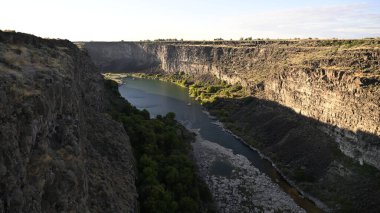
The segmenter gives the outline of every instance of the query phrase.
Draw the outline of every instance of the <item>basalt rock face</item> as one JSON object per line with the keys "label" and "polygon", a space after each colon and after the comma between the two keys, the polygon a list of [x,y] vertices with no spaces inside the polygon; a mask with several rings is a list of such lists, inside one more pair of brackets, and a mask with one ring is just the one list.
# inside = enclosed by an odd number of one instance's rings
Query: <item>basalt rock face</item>
{"label": "basalt rock face", "polygon": [[88,56],[67,40],[47,40],[25,34],[0,31],[0,196],[0,212],[134,212],[137,206],[136,199],[134,160],[128,137],[121,125],[110,118],[106,113],[108,102],[102,78]]}
{"label": "basalt rock face", "polygon": [[338,144],[341,151],[348,156],[357,159],[361,163],[365,162],[374,166],[380,169],[380,141],[379,137],[380,133],[380,85],[375,85],[380,82],[380,78],[376,78],[365,74],[357,74],[362,76],[356,76],[354,72],[338,70],[331,70],[318,68],[314,70],[306,69],[299,69],[291,70],[285,74],[284,72],[266,82],[265,87],[266,97],[291,108],[300,114],[313,118],[327,125],[320,126],[324,131],[333,136]]}
{"label": "basalt rock face", "polygon": [[[109,56],[120,53],[121,49],[125,50],[122,55],[127,55],[128,62],[144,63],[152,69],[160,69],[166,72],[173,73],[182,71],[192,75],[212,74],[218,78],[233,84],[240,84],[250,90],[254,96],[276,102],[310,118],[320,121],[319,128],[334,137],[343,153],[358,160],[372,165],[380,169],[380,61],[380,40],[353,40],[337,41],[315,40],[305,41],[290,40],[288,41],[255,41],[247,43],[231,42],[135,42],[113,43],[106,45],[91,42],[82,44],[88,51],[98,66],[108,66],[112,71],[112,61]],[[119,70],[128,70],[139,71],[135,67],[125,67]],[[102,53],[108,56],[98,59]]]}

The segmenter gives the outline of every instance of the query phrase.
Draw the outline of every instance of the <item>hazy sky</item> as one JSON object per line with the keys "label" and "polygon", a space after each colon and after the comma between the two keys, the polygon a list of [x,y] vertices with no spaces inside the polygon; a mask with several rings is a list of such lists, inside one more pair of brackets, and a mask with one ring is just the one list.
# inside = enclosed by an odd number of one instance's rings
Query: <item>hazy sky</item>
{"label": "hazy sky", "polygon": [[368,0],[364,1],[346,0],[246,0],[116,0],[1,0],[0,21],[0,30],[11,29],[44,37],[69,39],[75,41],[85,41],[138,40],[162,38],[179,38],[195,40],[213,39],[220,37],[225,39],[245,37],[262,38],[279,38],[312,37],[327,38],[331,37],[348,38],[380,37],[380,0]]}

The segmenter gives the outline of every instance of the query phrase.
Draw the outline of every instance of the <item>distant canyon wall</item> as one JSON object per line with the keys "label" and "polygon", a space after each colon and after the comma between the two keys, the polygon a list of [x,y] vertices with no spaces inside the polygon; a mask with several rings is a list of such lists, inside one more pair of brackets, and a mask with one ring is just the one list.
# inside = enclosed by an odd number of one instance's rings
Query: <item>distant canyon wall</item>
{"label": "distant canyon wall", "polygon": [[320,128],[334,137],[343,153],[358,160],[372,165],[380,169],[380,40],[346,40],[342,41],[314,40],[288,41],[255,41],[247,43],[233,42],[179,42],[175,43],[163,42],[94,42],[77,44],[86,49],[96,64],[104,71],[142,71],[160,69],[166,72],[173,73],[182,71],[191,75],[199,75],[210,74],[231,84],[240,84],[250,90],[254,96],[273,101],[290,108],[301,114],[321,122]]}

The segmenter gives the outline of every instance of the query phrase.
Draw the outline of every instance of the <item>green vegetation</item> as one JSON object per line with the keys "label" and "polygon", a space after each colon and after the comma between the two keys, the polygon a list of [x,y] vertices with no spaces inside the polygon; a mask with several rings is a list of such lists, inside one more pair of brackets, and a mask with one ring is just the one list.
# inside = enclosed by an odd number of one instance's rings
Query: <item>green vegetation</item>
{"label": "green vegetation", "polygon": [[[183,72],[178,72],[170,75],[158,74],[134,73],[128,73],[129,76],[141,78],[156,79],[176,84],[180,86],[189,88],[189,95],[205,106],[212,115],[217,117],[224,125],[228,129],[235,133],[244,137],[247,142],[257,145],[252,138],[239,127],[235,123],[231,118],[230,115],[237,107],[236,103],[240,101],[245,104],[249,104],[253,99],[248,95],[246,90],[240,85],[232,85],[220,80],[214,78],[210,79],[195,79],[191,76]],[[222,108],[218,106],[222,102],[224,103]],[[224,102],[232,102],[229,104]]]}
{"label": "green vegetation", "polygon": [[190,84],[189,90],[190,96],[194,97],[195,99],[200,101],[202,104],[215,102],[217,98],[238,98],[243,97],[245,96],[245,92],[242,87],[243,86],[237,85],[231,85],[224,82],[220,82],[216,84],[201,84],[197,82],[191,85]]}
{"label": "green vegetation", "polygon": [[237,99],[247,97],[247,94],[244,88],[240,85],[232,85],[227,83],[227,82],[215,79],[209,80],[199,80],[195,79],[191,76],[186,74],[183,72],[178,72],[170,75],[156,74],[134,73],[128,75],[135,77],[145,78],[152,79],[157,79],[165,81],[174,83],[182,87],[188,87],[190,96],[194,98],[202,104],[210,104],[214,102],[218,99],[231,99],[229,98]]}
{"label": "green vegetation", "polygon": [[251,137],[249,133],[245,131],[234,122],[231,118],[231,113],[235,111],[239,105],[240,102],[246,105],[250,103],[253,99],[241,85],[232,85],[220,80],[213,78],[210,79],[206,77],[202,79],[194,79],[193,77],[182,72],[178,72],[170,75],[158,74],[134,73],[125,74],[133,77],[155,79],[173,83],[183,87],[189,88],[189,94],[207,108],[211,115],[216,116],[224,125],[228,129],[234,133],[244,138],[244,140],[253,145],[258,146],[260,145]]}
{"label": "green vegetation", "polygon": [[129,136],[134,150],[134,154],[137,161],[138,179],[136,183],[139,194],[140,211],[146,213],[152,212],[156,213],[187,212],[215,212],[214,208],[212,204],[212,197],[207,187],[197,174],[197,169],[194,163],[191,159],[191,148],[190,141],[194,140],[194,135],[176,122],[174,113],[169,113],[165,116],[159,116],[155,119],[150,119],[149,112],[145,110],[140,111],[131,105],[119,95],[116,82],[107,79],[105,85],[112,91],[111,98],[112,108],[109,113],[116,120],[120,121],[123,125]]}
{"label": "green vegetation", "polygon": [[[135,77],[153,78],[172,82],[182,86],[189,87],[189,93],[205,105],[211,115],[216,116],[224,125],[228,129],[242,138],[248,143],[261,150],[265,150],[269,146],[266,142],[271,133],[283,129],[283,123],[287,124],[292,124],[295,118],[300,126],[309,125],[308,120],[302,121],[303,117],[286,111],[276,112],[276,108],[268,110],[274,106],[246,95],[243,88],[238,85],[229,85],[224,82],[216,80],[211,80],[206,77],[201,81],[181,72],[169,76],[158,74],[134,74]],[[380,183],[379,179],[380,175],[377,169],[367,165],[361,166],[354,160],[344,155],[336,146],[328,147],[329,151],[318,152],[314,156],[326,156],[331,151],[332,159],[331,163],[323,172],[316,174],[320,161],[311,168],[300,161],[294,162],[290,165],[287,156],[292,156],[294,153],[287,153],[287,151],[265,152],[266,155],[272,159],[284,174],[300,186],[304,191],[314,195],[319,198],[329,206],[338,206],[340,212],[351,212],[365,207],[355,204],[355,200],[364,205],[368,205],[375,200],[375,192],[379,191]],[[257,134],[249,122],[257,117],[258,119],[266,117],[273,120],[263,127],[261,135]],[[313,135],[318,135],[313,131],[307,133],[308,139],[312,140]],[[299,151],[300,155],[309,155],[310,151],[305,152]],[[262,114],[253,114],[259,110],[263,110]],[[346,186],[356,186],[355,191]],[[371,192],[364,190],[366,188],[374,188]],[[266,107],[256,107],[252,105],[262,105]],[[297,131],[305,131],[301,128],[297,127]],[[353,175],[344,172],[352,172]],[[295,136],[294,140],[298,140]]]}

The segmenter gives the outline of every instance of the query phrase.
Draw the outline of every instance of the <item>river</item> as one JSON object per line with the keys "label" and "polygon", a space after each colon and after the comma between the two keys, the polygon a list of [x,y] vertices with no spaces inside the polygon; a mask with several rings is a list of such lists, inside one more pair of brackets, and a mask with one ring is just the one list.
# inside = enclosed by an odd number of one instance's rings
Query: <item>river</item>
{"label": "river", "polygon": [[194,154],[202,176],[212,192],[221,212],[272,212],[276,211],[287,212],[321,212],[321,210],[314,205],[314,203],[300,195],[296,189],[286,182],[268,160],[263,159],[258,152],[252,149],[228,132],[213,118],[209,116],[205,109],[188,95],[188,89],[180,87],[174,84],[151,79],[129,78],[125,78],[122,85],[119,86],[119,93],[133,105],[140,109],[145,109],[149,111],[152,118],[158,115],[164,115],[169,112],[175,112],[177,120],[189,129],[197,133],[197,139],[193,146]]}

